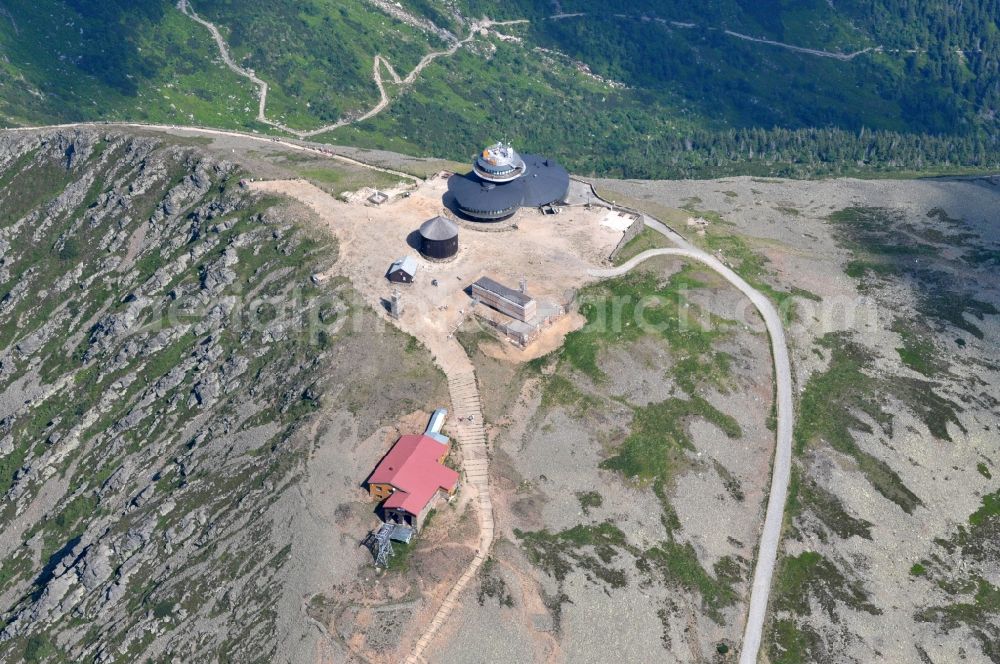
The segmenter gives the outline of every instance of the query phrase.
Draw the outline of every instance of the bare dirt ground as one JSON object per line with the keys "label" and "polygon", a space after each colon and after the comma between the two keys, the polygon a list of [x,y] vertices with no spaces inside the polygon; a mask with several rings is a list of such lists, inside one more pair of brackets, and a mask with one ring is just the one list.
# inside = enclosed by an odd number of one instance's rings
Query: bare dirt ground
{"label": "bare dirt ground", "polygon": [[[351,456],[343,454],[344,440],[351,440],[356,423],[349,417],[323,423],[309,464],[308,479],[300,491],[302,501],[298,509],[286,508],[293,516],[289,531],[301,574],[284,588],[289,613],[296,610],[302,618],[290,623],[311,626],[304,634],[289,634],[282,650],[290,660],[396,662],[404,657],[447,591],[472,556],[478,539],[470,492],[463,492],[453,502],[439,504],[433,516],[434,527],[426,530],[410,552],[396,551],[402,558],[388,573],[374,570],[369,552],[359,544],[358,535],[378,525],[373,503],[357,479],[368,475],[374,462],[388,450],[401,433],[421,430],[429,414],[420,410],[401,419],[396,427],[382,427],[369,437],[355,443]],[[460,462],[460,453],[452,453],[452,462]]]}
{"label": "bare dirt ground", "polygon": [[[408,255],[416,257],[419,267],[413,284],[398,285],[405,308],[399,326],[422,341],[437,356],[444,356],[449,338],[470,314],[470,299],[464,290],[480,276],[488,276],[515,288],[522,277],[527,280],[528,292],[540,301],[563,305],[574,290],[591,280],[586,270],[604,264],[623,233],[600,222],[609,213],[603,209],[567,208],[559,215],[543,215],[533,210],[520,210],[516,219],[518,229],[495,232],[478,232],[467,224],[460,226],[458,256],[444,263],[425,260],[413,246],[415,232],[423,221],[443,213],[442,197],[446,190],[446,179],[435,177],[411,191],[410,197],[398,197],[379,207],[343,202],[304,180],[254,182],[253,189],[290,196],[308,205],[338,238],[342,258],[333,271],[348,277],[373,308],[380,311],[394,288],[384,277],[392,260]],[[544,329],[538,340],[525,352],[510,351],[509,358],[526,360],[559,346],[563,337],[580,321],[571,317]]]}
{"label": "bare dirt ground", "polygon": [[[469,315],[470,300],[464,291],[471,282],[484,274],[513,285],[521,278],[527,279],[530,292],[541,301],[561,304],[571,298],[572,292],[589,279],[586,271],[604,263],[623,235],[620,225],[604,223],[607,211],[579,207],[548,217],[534,211],[522,211],[516,218],[517,227],[492,232],[478,231],[470,224],[461,224],[458,257],[446,262],[432,262],[418,257],[418,273],[414,283],[398,287],[404,294],[404,312],[397,324],[425,345],[450,377],[472,372],[453,333]],[[420,626],[441,624],[450,631],[450,622],[440,622],[439,615],[454,601],[445,597],[463,567],[483,574],[478,562],[470,559],[476,549],[475,533],[466,541],[456,537],[447,521],[430,532],[447,532],[454,552],[442,559],[429,539],[422,537],[414,554],[422,573],[417,584],[413,576],[406,577],[409,584],[394,578],[384,590],[355,589],[350,592],[364,599],[346,607],[321,595],[311,600],[317,626],[340,642],[344,650],[377,662],[401,658],[417,642],[415,653],[441,640],[428,641]],[[290,196],[306,205],[337,238],[340,259],[331,273],[317,277],[323,280],[334,275],[347,277],[373,309],[384,312],[384,302],[392,290],[384,277],[390,261],[404,255],[420,256],[414,249],[414,232],[424,220],[442,213],[442,196],[446,190],[444,178],[434,178],[416,187],[392,191],[391,201],[378,207],[365,204],[365,196],[348,194],[338,199],[313,184],[300,180],[252,182],[253,189]],[[539,340],[523,352],[498,341],[491,346],[506,360],[523,361],[557,348],[565,335],[583,322],[578,315],[565,315],[543,331]],[[484,515],[475,481],[468,481],[462,491],[458,509],[466,518],[478,503],[481,536],[493,540],[493,514]],[[377,638],[387,615],[394,614],[389,647]],[[467,591],[454,597],[463,608]]]}

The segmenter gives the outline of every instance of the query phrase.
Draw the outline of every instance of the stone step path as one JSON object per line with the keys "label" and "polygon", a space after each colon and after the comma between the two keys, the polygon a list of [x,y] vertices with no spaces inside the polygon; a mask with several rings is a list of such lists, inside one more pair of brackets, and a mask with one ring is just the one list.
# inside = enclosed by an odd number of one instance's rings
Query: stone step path
{"label": "stone step path", "polygon": [[406,664],[427,664],[424,652],[456,607],[461,593],[474,578],[488,555],[494,538],[496,527],[488,480],[488,467],[489,463],[486,434],[483,421],[482,406],[474,371],[468,368],[450,370],[445,366],[453,412],[449,420],[448,432],[457,443],[462,451],[464,479],[466,485],[475,489],[480,528],[480,538],[478,550],[467,568],[451,589],[421,637],[417,641],[412,652],[405,660]]}

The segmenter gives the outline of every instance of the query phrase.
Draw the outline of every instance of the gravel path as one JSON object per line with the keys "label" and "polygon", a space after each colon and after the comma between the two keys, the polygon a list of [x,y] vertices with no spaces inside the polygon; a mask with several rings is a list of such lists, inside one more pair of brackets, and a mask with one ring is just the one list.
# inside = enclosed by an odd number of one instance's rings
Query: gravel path
{"label": "gravel path", "polygon": [[699,261],[717,272],[750,299],[763,318],[770,336],[777,388],[777,435],[771,485],[763,531],[759,545],[740,657],[740,664],[754,664],[757,660],[780,537],[790,473],[793,417],[790,362],[780,316],[768,298],[753,288],[737,274],[713,256],[692,246],[663,224],[646,222],[648,226],[681,243],[682,247],[653,249],[645,251],[618,267],[591,271],[592,276],[605,278],[623,275],[647,259],[657,256],[680,256]]}
{"label": "gravel path", "polygon": [[850,61],[863,54],[876,50],[881,50],[880,48],[870,47],[849,53],[844,53],[827,51],[803,47],[763,38],[758,38],[741,33],[732,31],[727,29],[724,33],[730,36],[747,41],[774,46],[801,53],[822,57],[831,58],[843,61]]}
{"label": "gravel path", "polygon": [[[523,20],[505,21],[492,21],[487,19],[471,22],[468,36],[460,40],[456,40],[445,50],[431,52],[423,56],[413,70],[405,77],[400,77],[386,58],[379,54],[375,55],[373,61],[373,80],[379,92],[379,101],[370,109],[361,115],[342,118],[336,122],[306,131],[293,129],[279,122],[266,118],[267,97],[269,88],[267,82],[256,76],[254,72],[238,65],[232,58],[227,44],[216,26],[212,23],[198,16],[191,6],[189,0],[178,0],[177,7],[184,14],[207,29],[215,42],[224,64],[235,73],[249,80],[258,87],[259,94],[258,121],[300,138],[307,138],[331,131],[355,123],[361,122],[377,115],[387,108],[391,101],[385,88],[382,73],[384,67],[395,84],[409,84],[415,81],[424,68],[439,57],[453,55],[457,50],[470,41],[481,31],[490,27],[527,22]],[[404,10],[397,7],[394,13],[398,14]],[[406,21],[419,27],[419,22]]]}
{"label": "gravel path", "polygon": [[231,130],[223,130],[194,126],[170,125],[134,122],[79,122],[50,125],[2,128],[2,131],[21,132],[87,128],[99,129],[112,127],[158,131],[182,135],[190,135],[210,137],[227,137],[279,145],[296,151],[303,152],[345,163],[358,167],[390,174],[400,178],[420,183],[424,180],[411,174],[367,163],[333,152],[331,148],[321,147],[315,143],[307,144],[296,143],[292,140],[263,135]]}
{"label": "gravel path", "polygon": [[177,6],[178,10],[207,29],[215,42],[225,65],[231,70],[239,75],[248,79],[259,88],[259,97],[258,120],[278,128],[285,128],[279,124],[268,121],[265,116],[265,111],[268,89],[268,84],[257,76],[251,71],[239,66],[232,58],[225,40],[215,25],[197,15],[187,0],[178,0]]}
{"label": "gravel path", "polygon": [[[809,48],[769,39],[756,37],[727,29],[708,26],[701,26],[697,23],[672,20],[653,16],[616,13],[612,15],[614,18],[632,21],[652,22],[684,29],[694,29],[702,33],[718,30],[728,36],[747,41],[777,47],[804,54],[844,61],[850,61],[859,56],[871,52],[885,52],[881,46],[866,48],[848,53]],[[576,13],[560,13],[547,17],[550,20],[560,20],[579,17],[598,16],[584,12]]]}

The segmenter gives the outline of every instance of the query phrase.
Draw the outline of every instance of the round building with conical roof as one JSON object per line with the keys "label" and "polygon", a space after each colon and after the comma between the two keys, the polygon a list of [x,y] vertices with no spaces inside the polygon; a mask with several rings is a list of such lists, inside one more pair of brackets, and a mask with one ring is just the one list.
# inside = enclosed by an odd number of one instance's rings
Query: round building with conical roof
{"label": "round building with conical roof", "polygon": [[473,160],[472,171],[465,175],[452,175],[448,181],[448,192],[458,211],[465,216],[477,221],[496,221],[512,216],[520,207],[539,207],[560,202],[565,198],[569,185],[568,172],[556,162],[541,155],[519,154],[509,144],[497,143],[486,148]]}
{"label": "round building with conical roof", "polygon": [[433,260],[445,260],[455,256],[458,250],[458,228],[456,224],[442,216],[436,216],[422,223],[419,229],[419,250],[422,255]]}

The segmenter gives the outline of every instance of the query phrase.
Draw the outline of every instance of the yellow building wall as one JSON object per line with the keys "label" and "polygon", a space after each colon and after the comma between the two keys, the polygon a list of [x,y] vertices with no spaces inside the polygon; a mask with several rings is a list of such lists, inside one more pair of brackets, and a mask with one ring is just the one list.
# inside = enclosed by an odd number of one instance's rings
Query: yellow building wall
{"label": "yellow building wall", "polygon": [[369,487],[370,497],[376,501],[380,501],[388,497],[392,492],[392,487],[388,484],[370,484]]}

